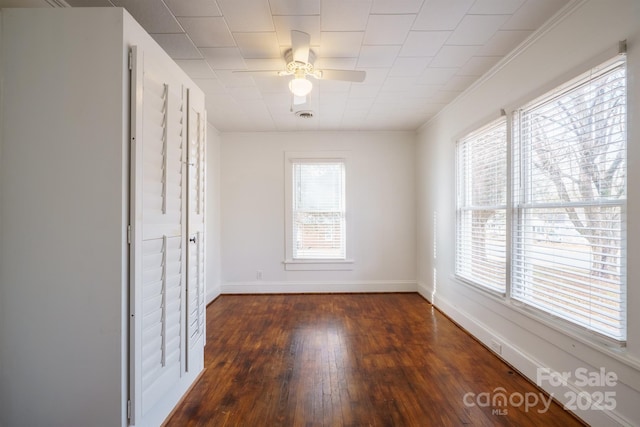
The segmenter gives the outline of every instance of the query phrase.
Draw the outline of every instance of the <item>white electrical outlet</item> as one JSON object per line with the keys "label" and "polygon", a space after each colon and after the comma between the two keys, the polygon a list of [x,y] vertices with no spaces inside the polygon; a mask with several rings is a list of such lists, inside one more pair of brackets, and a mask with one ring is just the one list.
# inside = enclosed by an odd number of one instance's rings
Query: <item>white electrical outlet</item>
{"label": "white electrical outlet", "polygon": [[258,280],[262,280],[262,271],[257,271],[256,274],[256,279]]}
{"label": "white electrical outlet", "polygon": [[490,346],[493,351],[499,355],[501,355],[502,349],[501,343],[495,340],[491,340],[491,342]]}

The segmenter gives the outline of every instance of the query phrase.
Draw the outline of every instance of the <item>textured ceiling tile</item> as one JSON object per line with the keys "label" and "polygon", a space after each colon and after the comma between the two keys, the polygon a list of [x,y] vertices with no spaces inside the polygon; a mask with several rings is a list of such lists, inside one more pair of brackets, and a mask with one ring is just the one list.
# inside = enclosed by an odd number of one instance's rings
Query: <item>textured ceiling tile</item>
{"label": "textured ceiling tile", "polygon": [[335,69],[352,70],[356,68],[357,62],[357,58],[328,58],[319,58],[313,66],[317,69]]}
{"label": "textured ceiling tile", "polygon": [[371,8],[372,0],[351,0],[347,1],[339,0],[323,0],[321,12],[321,31],[365,31],[369,16],[369,12]]}
{"label": "textured ceiling tile", "polygon": [[531,31],[497,31],[494,35],[478,52],[478,56],[504,56],[509,53],[532,33]]}
{"label": "textured ceiling tile", "polygon": [[[462,92],[561,8],[572,0],[138,0],[113,0],[113,4],[125,7],[175,59],[178,63],[205,91],[210,120],[220,131],[247,130],[416,129]],[[356,83],[310,79],[314,86],[305,104],[294,106],[294,110],[311,109],[317,113],[313,120],[300,120],[291,112],[292,98],[288,87],[289,77],[280,77],[276,74],[285,67],[284,52],[291,46],[291,30],[304,31],[310,35],[318,69],[359,69],[367,72],[364,83]],[[71,6],[112,5],[109,0],[67,0]],[[233,73],[234,70],[272,70],[259,74]]]}
{"label": "textured ceiling tile", "polygon": [[162,0],[111,0],[115,6],[126,8],[129,13],[136,19],[148,33],[182,33],[183,30],[174,16]]}
{"label": "textured ceiling tile", "polygon": [[255,86],[255,82],[253,78],[249,75],[241,73],[236,73],[231,70],[216,70],[215,74],[222,85],[227,88],[240,87],[248,87]]}
{"label": "textured ceiling tile", "polygon": [[374,0],[371,11],[372,14],[413,14],[418,13],[424,2],[424,0]]}
{"label": "textured ceiling tile", "polygon": [[238,101],[253,100],[258,100],[262,99],[261,94],[257,87],[253,86],[245,86],[241,87],[237,87],[227,88],[227,93],[232,96]]}
{"label": "textured ceiling tile", "polygon": [[476,81],[478,79],[474,76],[466,76],[456,75],[450,78],[447,83],[443,86],[443,90],[450,91],[463,91]]}
{"label": "textured ceiling tile", "polygon": [[[108,0],[67,0],[67,4],[73,7],[113,7],[113,4]],[[23,0],[4,0],[0,3],[0,7],[4,8],[19,7],[29,7],[32,5],[27,3],[34,3],[33,6],[36,7],[45,7],[49,6],[45,2],[45,0],[36,1],[32,2],[26,2]]]}
{"label": "textured ceiling tile", "polygon": [[410,91],[416,83],[415,77],[398,77],[388,76],[381,88],[381,93],[387,92]]}
{"label": "textured ceiling tile", "polygon": [[229,27],[232,32],[270,32],[275,30],[272,20],[270,8],[268,0],[217,0],[219,5],[222,10]]}
{"label": "textured ceiling tile", "polygon": [[221,16],[222,14],[215,1],[209,0],[191,0],[187,1],[183,0],[164,0],[167,5],[174,15],[178,17],[185,16],[198,16],[202,17],[211,16]]}
{"label": "textured ceiling tile", "polygon": [[389,73],[389,76],[398,77],[420,76],[427,66],[431,61],[433,57],[397,57]]}
{"label": "textured ceiling tile", "polygon": [[238,48],[224,47],[226,48],[201,48],[200,50],[209,64],[214,70],[219,69],[243,70],[246,66],[243,58]]}
{"label": "textured ceiling tile", "polygon": [[410,29],[415,19],[415,15],[403,15],[370,15],[364,39],[364,44],[371,45],[401,45],[405,40]]}
{"label": "textured ceiling tile", "polygon": [[485,43],[497,32],[500,27],[509,17],[505,15],[468,15],[465,16],[446,42],[449,45],[481,45]]}
{"label": "textured ceiling tile", "polygon": [[323,56],[330,57],[351,57],[355,58],[359,55],[364,35],[364,32],[321,32],[321,43]]}
{"label": "textured ceiling tile", "polygon": [[243,57],[248,59],[275,58],[280,58],[281,56],[280,49],[275,31],[274,32],[260,33],[252,32],[250,33],[233,33],[234,38]]}
{"label": "textured ceiling tile", "polygon": [[520,8],[525,1],[526,0],[476,0],[472,7],[468,11],[469,14],[512,14]]}
{"label": "textured ceiling tile", "polygon": [[373,104],[375,100],[375,97],[363,98],[359,98],[349,97],[348,101],[347,99],[346,109],[351,110],[368,110]]}
{"label": "textured ceiling tile", "polygon": [[221,83],[218,79],[193,79],[197,86],[202,90],[211,96],[215,95],[215,96],[226,93],[226,89]]}
{"label": "textured ceiling tile", "polygon": [[366,72],[366,77],[364,83],[370,85],[379,85],[383,84],[387,77],[389,73],[389,68],[367,68],[357,67]]}
{"label": "textured ceiling tile", "polygon": [[310,35],[310,46],[316,46],[320,44],[320,16],[274,16],[273,19],[278,39],[280,46],[290,47],[292,43],[291,40],[291,31],[295,30],[304,32]]}
{"label": "textured ceiling tile", "polygon": [[183,33],[179,34],[150,34],[172,59],[201,59],[202,55],[186,34]]}
{"label": "textured ceiling tile", "polygon": [[322,93],[349,92],[352,84],[351,82],[340,81],[330,80],[315,80],[311,79],[314,85],[314,88],[317,87],[321,90]]}
{"label": "textured ceiling tile", "polygon": [[419,84],[413,87],[412,91],[406,96],[413,99],[420,99],[422,100],[431,98],[437,92],[443,87],[443,85],[437,84]]}
{"label": "textured ceiling tile", "polygon": [[184,60],[176,59],[175,62],[193,79],[208,79],[216,77],[208,63],[203,59],[192,59]]}
{"label": "textured ceiling tile", "polygon": [[302,1],[298,0],[270,0],[271,11],[273,15],[320,15],[321,1],[319,0],[306,0]]}
{"label": "textured ceiling tile", "polygon": [[353,85],[350,89],[349,97],[354,99],[363,98],[375,98],[380,91],[382,84],[362,84],[360,85]]}
{"label": "textured ceiling tile", "polygon": [[400,52],[400,56],[435,56],[445,43],[451,33],[450,31],[411,31],[408,35],[407,39]]}
{"label": "textured ceiling tile", "polygon": [[507,30],[534,30],[540,27],[543,23],[554,15],[559,9],[567,4],[571,0],[529,0],[521,6],[500,29]]}
{"label": "textured ceiling tile", "polygon": [[437,68],[429,67],[422,73],[420,78],[417,83],[423,85],[429,84],[430,85],[444,85],[455,75],[459,68]]}
{"label": "textured ceiling tile", "polygon": [[429,66],[432,67],[460,67],[466,63],[477,51],[480,47],[476,46],[451,46],[445,45],[433,59]]}
{"label": "textured ceiling tile", "polygon": [[223,17],[183,17],[177,19],[193,41],[196,46],[201,47],[231,47],[235,46],[235,42]]}
{"label": "textured ceiling tile", "polygon": [[284,70],[286,65],[285,61],[283,57],[279,57],[277,58],[251,58],[245,59],[245,63],[248,70],[273,70],[277,71]]}
{"label": "textured ceiling tile", "polygon": [[417,17],[412,29],[417,30],[454,30],[462,19],[471,5],[473,4],[474,0],[425,0],[423,7]]}
{"label": "textured ceiling tile", "polygon": [[502,57],[498,56],[474,56],[468,60],[465,64],[461,66],[457,73],[458,75],[469,76],[475,76],[479,77],[481,76],[498,62]]}
{"label": "textured ceiling tile", "polygon": [[390,45],[388,46],[362,46],[358,62],[358,68],[365,68],[370,67],[374,68],[381,67],[391,67],[399,51],[401,46],[394,46]]}

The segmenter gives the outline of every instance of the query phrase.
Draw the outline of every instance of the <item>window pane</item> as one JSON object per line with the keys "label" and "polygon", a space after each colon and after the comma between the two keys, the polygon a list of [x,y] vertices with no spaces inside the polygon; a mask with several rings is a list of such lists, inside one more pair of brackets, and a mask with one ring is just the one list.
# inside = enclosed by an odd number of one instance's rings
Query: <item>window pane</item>
{"label": "window pane", "polygon": [[624,62],[618,61],[592,71],[566,86],[521,109],[516,127],[520,128],[521,182],[517,188],[518,212],[514,259],[512,296],[532,306],[606,336],[623,341],[626,335],[624,255],[624,210],[626,195],[626,95]]}
{"label": "window pane", "polygon": [[456,274],[461,277],[474,283],[504,293],[506,289],[506,175],[507,171],[506,154],[506,121],[501,119],[465,137],[458,142],[457,150],[458,160],[457,171],[458,175],[457,212]]}
{"label": "window pane", "polygon": [[294,189],[293,212],[293,259],[346,259],[345,233],[344,196],[344,162],[323,162],[317,163],[306,162],[293,164],[293,183]]}

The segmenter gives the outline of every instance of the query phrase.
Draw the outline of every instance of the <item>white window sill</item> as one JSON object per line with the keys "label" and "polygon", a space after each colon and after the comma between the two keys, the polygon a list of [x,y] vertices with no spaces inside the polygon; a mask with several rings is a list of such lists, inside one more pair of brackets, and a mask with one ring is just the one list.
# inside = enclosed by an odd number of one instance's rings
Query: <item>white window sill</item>
{"label": "white window sill", "polygon": [[340,260],[311,260],[313,259],[305,260],[299,259],[293,260],[290,259],[283,261],[286,271],[346,271],[353,270],[354,261],[350,259]]}

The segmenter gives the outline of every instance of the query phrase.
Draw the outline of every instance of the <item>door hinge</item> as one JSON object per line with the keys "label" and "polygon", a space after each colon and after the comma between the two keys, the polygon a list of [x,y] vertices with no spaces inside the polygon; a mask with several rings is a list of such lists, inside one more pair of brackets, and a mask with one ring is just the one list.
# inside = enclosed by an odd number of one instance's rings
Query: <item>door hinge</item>
{"label": "door hinge", "polygon": [[127,242],[130,246],[131,242],[131,225],[128,225],[127,228]]}
{"label": "door hinge", "polygon": [[131,70],[132,70],[133,54],[131,50],[129,50],[128,55],[128,69]]}
{"label": "door hinge", "polygon": [[131,400],[128,400],[127,403],[127,419],[131,419],[131,408],[132,410]]}

